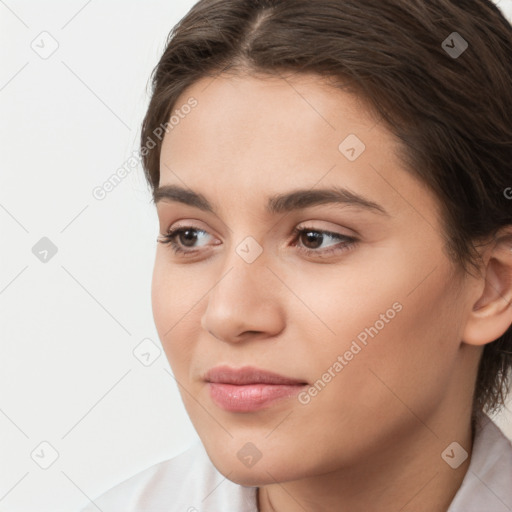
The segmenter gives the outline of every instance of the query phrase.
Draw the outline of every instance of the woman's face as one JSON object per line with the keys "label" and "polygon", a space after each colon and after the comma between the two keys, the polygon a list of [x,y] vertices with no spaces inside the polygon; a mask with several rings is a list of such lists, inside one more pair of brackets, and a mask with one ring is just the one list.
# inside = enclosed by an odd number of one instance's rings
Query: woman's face
{"label": "woman's face", "polygon": [[[378,464],[377,453],[390,455],[396,443],[413,435],[431,435],[426,425],[436,425],[440,433],[450,418],[458,418],[471,407],[472,381],[476,359],[460,338],[471,307],[468,297],[470,281],[458,278],[444,250],[436,200],[427,188],[407,172],[395,154],[397,142],[379,121],[369,115],[357,97],[325,85],[317,77],[302,75],[290,79],[222,76],[201,80],[185,91],[174,107],[180,112],[163,140],[160,187],[174,186],[157,203],[160,233],[177,228],[188,228],[171,238],[182,252],[174,252],[172,246],[158,243],[151,291],[155,324],[190,417],[216,467],[231,480],[248,485],[291,480],[328,472],[370,460]],[[287,384],[263,384],[249,372],[243,388],[220,371],[216,383],[208,382],[207,371],[222,366],[236,370],[250,367],[278,374],[294,381]],[[440,439],[439,453],[454,439]]]}

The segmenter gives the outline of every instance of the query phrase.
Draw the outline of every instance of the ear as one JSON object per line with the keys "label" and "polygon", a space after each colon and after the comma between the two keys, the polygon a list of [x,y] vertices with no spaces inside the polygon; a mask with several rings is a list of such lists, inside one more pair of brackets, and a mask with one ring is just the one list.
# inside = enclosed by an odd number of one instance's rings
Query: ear
{"label": "ear", "polygon": [[474,303],[464,330],[462,341],[470,345],[481,346],[496,340],[505,333],[512,323],[512,226],[507,226],[508,229],[502,231],[493,239],[482,258],[484,264],[481,278],[482,284],[479,288],[479,295]]}

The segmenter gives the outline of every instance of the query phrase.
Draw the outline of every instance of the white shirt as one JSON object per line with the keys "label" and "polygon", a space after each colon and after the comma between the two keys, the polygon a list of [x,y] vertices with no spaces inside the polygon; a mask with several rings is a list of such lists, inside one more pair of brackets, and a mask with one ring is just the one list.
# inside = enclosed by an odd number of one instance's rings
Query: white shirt
{"label": "white shirt", "polygon": [[[210,460],[202,444],[198,442],[193,446],[178,456],[153,465],[110,489],[84,508],[81,512],[136,512],[258,512],[257,503],[257,487],[246,487],[232,482],[219,473]],[[482,429],[476,431],[469,468],[447,512],[512,512],[512,443],[486,415],[482,424]]]}

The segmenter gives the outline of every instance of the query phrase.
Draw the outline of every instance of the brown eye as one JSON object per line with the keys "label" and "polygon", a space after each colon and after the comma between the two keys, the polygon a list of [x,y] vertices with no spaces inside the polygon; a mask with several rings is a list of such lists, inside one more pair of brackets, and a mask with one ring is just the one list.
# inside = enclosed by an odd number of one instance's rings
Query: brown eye
{"label": "brown eye", "polygon": [[166,235],[161,235],[157,241],[166,245],[170,245],[174,252],[183,254],[190,253],[196,254],[202,246],[207,245],[207,242],[199,245],[195,245],[196,243],[201,241],[205,236],[208,237],[209,235],[206,231],[190,226],[186,226],[184,227],[179,227],[169,230]]}
{"label": "brown eye", "polygon": [[319,232],[311,231],[303,231],[300,236],[302,241],[303,241],[307,248],[312,249],[317,249],[322,244],[323,240],[323,234]]}
{"label": "brown eye", "polygon": [[[325,256],[348,250],[357,243],[357,239],[338,233],[305,227],[307,228],[296,228],[294,232],[296,236],[295,239],[300,243],[296,243],[297,248],[302,252],[310,256]],[[334,240],[336,242],[327,245],[322,248],[322,245],[330,240]]]}
{"label": "brown eye", "polygon": [[192,247],[193,245],[197,240],[197,234],[195,229],[183,229],[185,230],[181,230],[177,233],[177,237],[182,244],[187,247]]}

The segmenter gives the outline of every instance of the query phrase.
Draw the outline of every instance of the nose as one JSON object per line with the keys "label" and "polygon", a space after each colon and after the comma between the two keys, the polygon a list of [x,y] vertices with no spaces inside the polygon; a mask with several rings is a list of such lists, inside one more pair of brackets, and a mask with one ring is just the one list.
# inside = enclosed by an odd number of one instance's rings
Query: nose
{"label": "nose", "polygon": [[201,326],[216,338],[224,342],[235,343],[258,335],[264,338],[276,335],[284,329],[284,318],[283,304],[279,298],[279,282],[272,272],[267,268],[265,259],[262,254],[255,262],[247,263],[234,250],[231,258],[225,261],[222,272],[208,294],[207,305],[201,319]]}

